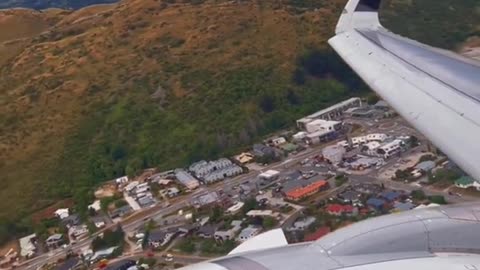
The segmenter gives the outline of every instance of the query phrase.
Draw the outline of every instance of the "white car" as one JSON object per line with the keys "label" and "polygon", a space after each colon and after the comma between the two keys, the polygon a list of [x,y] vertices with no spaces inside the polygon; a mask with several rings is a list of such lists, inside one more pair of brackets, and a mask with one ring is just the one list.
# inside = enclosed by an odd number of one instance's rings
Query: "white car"
{"label": "white car", "polygon": [[173,255],[169,253],[167,255],[166,253],[165,261],[168,262],[172,262],[173,260]]}

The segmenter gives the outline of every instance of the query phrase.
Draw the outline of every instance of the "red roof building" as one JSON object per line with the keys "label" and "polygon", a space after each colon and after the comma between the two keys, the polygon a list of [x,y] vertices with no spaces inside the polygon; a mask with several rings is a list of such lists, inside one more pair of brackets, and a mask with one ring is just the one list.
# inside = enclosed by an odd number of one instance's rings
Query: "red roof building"
{"label": "red roof building", "polygon": [[297,188],[286,193],[285,194],[286,198],[293,201],[297,201],[314,194],[320,191],[320,190],[328,188],[328,182],[324,180],[320,180],[318,181],[310,184],[306,186]]}
{"label": "red roof building", "polygon": [[344,214],[353,214],[356,210],[358,213],[358,209],[350,205],[331,204],[326,207],[327,214],[328,213],[331,215],[340,216]]}
{"label": "red roof building", "polygon": [[309,241],[313,241],[317,240],[326,235],[331,231],[329,227],[322,227],[313,233],[305,235],[304,240],[304,241],[308,242]]}

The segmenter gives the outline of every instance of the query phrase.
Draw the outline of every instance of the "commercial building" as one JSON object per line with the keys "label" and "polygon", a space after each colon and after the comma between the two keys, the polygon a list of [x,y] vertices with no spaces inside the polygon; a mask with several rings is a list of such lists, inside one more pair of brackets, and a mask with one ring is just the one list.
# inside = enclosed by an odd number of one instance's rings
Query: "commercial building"
{"label": "commercial building", "polygon": [[249,217],[263,217],[267,216],[274,217],[278,216],[278,213],[275,213],[271,210],[251,210],[245,214]]}
{"label": "commercial building", "polygon": [[178,181],[188,189],[192,190],[195,189],[199,186],[199,181],[186,171],[182,169],[176,169],[175,172],[175,176]]}
{"label": "commercial building", "polygon": [[244,204],[243,202],[237,202],[225,211],[227,212],[225,213],[234,215],[236,214],[243,208]]}
{"label": "commercial building", "polygon": [[325,209],[328,214],[336,216],[349,215],[354,216],[358,214],[358,208],[354,207],[351,205],[329,204],[331,205],[327,205],[327,206]]}
{"label": "commercial building", "polygon": [[341,129],[342,127],[342,122],[336,121],[329,121],[321,119],[316,119],[306,124],[305,129],[308,133],[312,133],[320,131],[337,131]]}
{"label": "commercial building", "polygon": [[396,139],[381,146],[377,149],[377,153],[384,158],[387,159],[399,153],[404,145],[405,145],[403,140]]}
{"label": "commercial building", "polygon": [[259,178],[264,180],[268,180],[268,181],[277,179],[280,173],[279,171],[273,170],[268,170],[264,172],[259,174],[258,176]]}
{"label": "commercial building", "polygon": [[298,120],[297,121],[297,127],[302,130],[306,130],[306,125],[312,121],[317,119],[330,120],[337,119],[341,117],[345,111],[350,108],[357,107],[361,107],[362,103],[360,98],[356,97],[357,98],[352,98],[339,103],[310,115]]}
{"label": "commercial building", "polygon": [[283,192],[284,192],[286,198],[293,201],[297,201],[314,194],[322,190],[326,190],[329,186],[327,181],[319,179],[315,179],[311,180],[292,180],[284,184]]}
{"label": "commercial building", "polygon": [[218,203],[220,203],[219,197],[218,193],[214,192],[209,192],[209,193],[201,195],[198,196],[192,199],[191,204],[198,208],[204,206],[213,204]]}
{"label": "commercial building", "polygon": [[433,161],[425,161],[420,163],[415,166],[415,169],[421,171],[425,173],[430,171],[434,169],[436,167],[436,163]]}
{"label": "commercial building", "polygon": [[332,164],[337,164],[341,163],[346,152],[345,148],[342,147],[337,145],[326,146],[322,151],[322,154],[324,159]]}

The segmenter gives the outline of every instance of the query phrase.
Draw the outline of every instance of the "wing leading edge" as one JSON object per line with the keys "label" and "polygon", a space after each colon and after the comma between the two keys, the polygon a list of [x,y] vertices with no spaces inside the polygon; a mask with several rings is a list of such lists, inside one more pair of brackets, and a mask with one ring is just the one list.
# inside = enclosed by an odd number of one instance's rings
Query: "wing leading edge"
{"label": "wing leading edge", "polygon": [[480,180],[480,145],[478,141],[480,137],[480,64],[450,52],[428,46],[392,33],[380,25],[378,17],[379,0],[349,0],[338,23],[335,36],[328,41],[334,49],[368,85],[392,106],[403,117],[428,138],[476,180]]}

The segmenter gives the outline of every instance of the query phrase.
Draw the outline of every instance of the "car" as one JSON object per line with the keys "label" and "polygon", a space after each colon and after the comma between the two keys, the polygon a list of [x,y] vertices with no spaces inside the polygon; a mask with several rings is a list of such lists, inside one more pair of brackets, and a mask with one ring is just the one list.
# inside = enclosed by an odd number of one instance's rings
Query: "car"
{"label": "car", "polygon": [[172,262],[173,260],[174,259],[172,254],[168,253],[167,255],[166,253],[165,260],[167,262]]}

